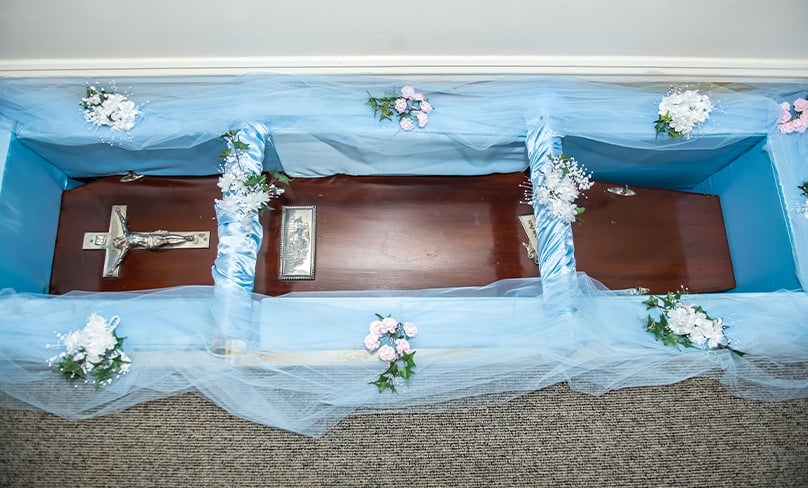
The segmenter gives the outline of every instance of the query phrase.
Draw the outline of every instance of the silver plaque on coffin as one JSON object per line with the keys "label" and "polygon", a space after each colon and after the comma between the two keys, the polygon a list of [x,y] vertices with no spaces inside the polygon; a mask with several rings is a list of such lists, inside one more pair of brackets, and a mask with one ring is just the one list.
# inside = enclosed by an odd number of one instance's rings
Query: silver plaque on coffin
{"label": "silver plaque on coffin", "polygon": [[316,223],[316,206],[311,206],[282,206],[280,246],[279,280],[313,280],[315,275]]}

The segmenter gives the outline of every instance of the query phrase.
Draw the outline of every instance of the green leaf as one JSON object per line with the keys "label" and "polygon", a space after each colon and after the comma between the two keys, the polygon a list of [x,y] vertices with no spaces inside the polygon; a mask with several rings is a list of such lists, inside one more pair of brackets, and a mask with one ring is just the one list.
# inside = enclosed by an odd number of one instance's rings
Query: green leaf
{"label": "green leaf", "polygon": [[288,185],[292,180],[289,176],[282,172],[278,171],[273,171],[271,174],[272,178],[279,183]]}
{"label": "green leaf", "polygon": [[744,352],[736,349],[734,349],[728,346],[725,347],[730,350],[733,353],[741,357],[745,356],[747,353]]}
{"label": "green leaf", "polygon": [[402,359],[405,363],[408,368],[413,368],[415,367],[414,356],[416,352],[417,351],[412,351],[408,353],[404,353],[402,356]]}
{"label": "green leaf", "polygon": [[388,367],[383,374],[384,375],[390,375],[395,376],[398,370],[398,367],[395,361],[390,361]]}
{"label": "green leaf", "polygon": [[371,384],[376,385],[380,393],[384,392],[385,389],[389,386],[387,378],[383,375],[380,375],[378,379],[375,381],[368,383]]}
{"label": "green leaf", "polygon": [[266,186],[266,180],[264,174],[258,174],[254,173],[247,176],[244,181],[245,186],[252,187],[257,187],[261,188]]}
{"label": "green leaf", "polygon": [[402,378],[406,381],[409,380],[410,376],[414,374],[411,368],[408,365],[408,367],[401,369],[399,375]]}
{"label": "green leaf", "polygon": [[86,373],[81,369],[81,364],[77,362],[70,356],[66,357],[57,364],[57,369],[65,375],[68,380],[73,381],[79,379],[83,379],[86,377]]}
{"label": "green leaf", "polygon": [[657,296],[652,295],[647,299],[642,302],[642,303],[646,305],[647,309],[649,309],[659,307],[659,300]]}

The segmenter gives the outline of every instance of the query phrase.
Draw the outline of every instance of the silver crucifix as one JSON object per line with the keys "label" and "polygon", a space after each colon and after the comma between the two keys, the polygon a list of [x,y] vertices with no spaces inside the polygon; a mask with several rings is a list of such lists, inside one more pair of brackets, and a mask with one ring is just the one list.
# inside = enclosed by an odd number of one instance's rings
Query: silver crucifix
{"label": "silver crucifix", "polygon": [[171,232],[164,230],[159,230],[151,232],[135,232],[129,231],[126,217],[127,205],[113,205],[111,214],[109,232],[86,232],[83,241],[83,249],[102,249],[106,251],[102,277],[118,277],[121,263],[130,249],[147,249],[151,250],[167,248],[177,249],[198,248],[208,248],[210,244],[210,231],[191,231]]}

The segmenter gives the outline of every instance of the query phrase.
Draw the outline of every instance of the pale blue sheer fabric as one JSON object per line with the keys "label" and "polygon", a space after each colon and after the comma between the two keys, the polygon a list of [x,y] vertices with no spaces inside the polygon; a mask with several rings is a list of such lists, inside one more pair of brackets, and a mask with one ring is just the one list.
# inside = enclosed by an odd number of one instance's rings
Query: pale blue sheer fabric
{"label": "pale blue sheer fabric", "polygon": [[[193,390],[238,416],[307,435],[321,435],[346,415],[378,411],[457,408],[456,398],[464,405],[487,405],[560,382],[593,395],[624,387],[667,384],[696,376],[714,377],[738,396],[765,401],[808,397],[808,297],[807,293],[808,219],[788,210],[800,200],[795,186],[806,180],[806,135],[780,135],[776,129],[780,97],[793,97],[795,87],[730,89],[707,85],[717,109],[690,139],[671,141],[652,133],[657,104],[668,86],[635,86],[538,77],[445,80],[378,77],[302,77],[251,75],[236,78],[119,80],[119,84],[144,112],[133,131],[113,137],[85,124],[78,103],[87,80],[0,80],[0,112],[10,134],[1,196],[22,195],[27,204],[36,200],[20,190],[43,181],[54,187],[46,197],[51,206],[71,178],[116,174],[132,169],[149,174],[218,174],[222,132],[241,127],[252,140],[250,160],[300,176],[384,174],[481,174],[529,170],[534,185],[541,182],[538,170],[548,154],[570,153],[594,172],[594,179],[689,190],[718,175],[730,175],[739,158],[749,158],[773,184],[770,196],[780,208],[768,217],[782,223],[786,252],[763,258],[782,259],[783,272],[797,277],[748,282],[749,292],[698,295],[691,298],[731,326],[726,332],[734,347],[749,354],[741,358],[727,351],[677,350],[655,341],[644,329],[646,313],[640,297],[606,289],[595,280],[575,271],[574,246],[568,226],[554,224],[536,207],[542,278],[500,281],[485,287],[400,291],[315,292],[268,298],[251,294],[253,252],[261,242],[260,229],[235,227],[227,215],[218,214],[222,247],[213,268],[216,285],[127,293],[74,293],[56,297],[6,289],[0,297],[0,405],[9,408],[38,408],[72,419],[111,413],[141,402]],[[91,312],[120,316],[119,332],[134,361],[131,372],[102,389],[71,386],[46,366],[56,334],[82,327]],[[381,394],[370,384],[386,366],[363,350],[362,340],[376,312],[417,323],[415,377],[396,394]],[[411,83],[436,107],[427,126],[405,134],[394,122],[378,122],[365,104],[369,93],[377,96]],[[8,211],[0,216],[3,235],[45,239],[45,248],[28,252],[27,259],[46,259],[56,217],[49,211],[42,231],[21,227],[24,218]],[[219,355],[217,339],[240,339],[249,345],[241,354]],[[22,180],[18,153],[34,154],[42,166]],[[28,240],[22,238],[3,251],[3,261],[15,258]],[[17,269],[34,284],[43,285],[40,267]],[[767,159],[745,154],[763,145]],[[734,243],[740,256],[749,248]]]}
{"label": "pale blue sheer fabric", "polygon": [[[262,298],[255,305],[258,312],[252,324],[260,335],[259,347],[246,354],[223,356],[207,351],[207,342],[218,326],[210,305],[215,302],[212,287],[180,288],[133,294],[122,293],[48,297],[5,293],[0,299],[0,326],[5,340],[0,345],[0,387],[5,395],[1,405],[10,408],[40,408],[67,418],[85,418],[110,413],[147,400],[194,390],[237,416],[308,435],[321,435],[346,415],[381,411],[454,408],[445,401],[468,397],[470,405],[485,405],[564,381],[577,390],[595,394],[626,387],[667,384],[696,376],[715,377],[737,396],[769,401],[803,397],[808,393],[808,370],[804,367],[808,344],[804,315],[808,302],[805,293],[729,294],[697,297],[704,307],[733,325],[728,331],[733,346],[748,353],[743,359],[726,351],[678,350],[661,344],[642,329],[646,312],[640,298],[605,291],[585,276],[578,275],[582,292],[572,301],[573,307],[563,311],[541,299],[539,279],[500,282],[487,289],[426,290],[378,296],[322,294]],[[55,331],[64,332],[82,326],[91,311],[121,318],[118,330],[133,361],[131,371],[101,390],[85,384],[74,388],[47,367],[46,360],[58,351],[44,347],[56,343]],[[381,394],[370,384],[386,365],[362,350],[362,340],[375,313],[392,314],[395,318],[416,322],[420,333],[411,341],[416,351],[416,374],[408,385],[400,385],[398,394]]]}

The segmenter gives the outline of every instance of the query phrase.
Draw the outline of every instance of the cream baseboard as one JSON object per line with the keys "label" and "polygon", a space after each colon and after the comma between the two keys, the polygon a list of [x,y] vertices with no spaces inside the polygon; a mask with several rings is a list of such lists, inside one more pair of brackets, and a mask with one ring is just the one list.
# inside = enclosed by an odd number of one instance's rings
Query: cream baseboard
{"label": "cream baseboard", "polygon": [[172,58],[42,59],[0,60],[0,77],[51,77],[74,76],[109,77],[132,76],[183,76],[236,75],[251,72],[271,72],[291,74],[415,75],[422,76],[461,75],[560,75],[642,79],[686,79],[717,81],[808,80],[808,59],[654,57],[586,56],[372,56],[306,57],[194,57]]}

